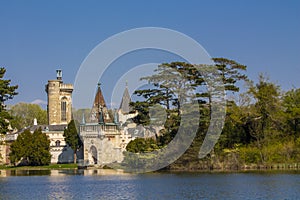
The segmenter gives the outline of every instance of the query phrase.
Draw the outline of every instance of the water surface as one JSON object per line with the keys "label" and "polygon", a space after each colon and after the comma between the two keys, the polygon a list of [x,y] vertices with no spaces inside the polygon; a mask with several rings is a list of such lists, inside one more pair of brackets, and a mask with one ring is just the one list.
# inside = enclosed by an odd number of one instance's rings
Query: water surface
{"label": "water surface", "polygon": [[275,173],[270,172],[264,173],[164,173],[138,174],[125,174],[102,170],[91,170],[87,171],[69,170],[47,170],[39,171],[31,170],[9,171],[1,170],[0,179],[0,199],[103,199],[103,200],[116,199],[176,199],[180,200],[185,199],[300,199],[300,173],[285,172]]}

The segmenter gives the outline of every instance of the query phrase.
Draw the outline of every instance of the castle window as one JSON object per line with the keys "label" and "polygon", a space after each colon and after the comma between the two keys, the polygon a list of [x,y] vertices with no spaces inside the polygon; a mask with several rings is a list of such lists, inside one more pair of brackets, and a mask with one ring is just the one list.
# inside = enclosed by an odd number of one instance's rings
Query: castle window
{"label": "castle window", "polygon": [[66,121],[67,119],[66,113],[67,109],[66,111],[67,108],[67,104],[64,98],[61,103],[61,121]]}
{"label": "castle window", "polygon": [[55,146],[58,147],[60,146],[60,141],[58,139],[55,143]]}

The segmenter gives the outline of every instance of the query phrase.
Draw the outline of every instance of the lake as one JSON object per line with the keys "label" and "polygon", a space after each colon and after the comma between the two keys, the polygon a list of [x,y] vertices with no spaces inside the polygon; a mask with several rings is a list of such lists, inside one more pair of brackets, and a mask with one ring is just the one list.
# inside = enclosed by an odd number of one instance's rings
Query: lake
{"label": "lake", "polygon": [[109,170],[45,170],[41,171],[31,170],[24,170],[12,171],[0,170],[0,199],[104,199],[102,200],[117,199],[176,199],[180,200],[187,199],[283,199],[300,199],[300,173],[292,172],[265,172],[231,173],[162,173],[140,174],[126,174]]}

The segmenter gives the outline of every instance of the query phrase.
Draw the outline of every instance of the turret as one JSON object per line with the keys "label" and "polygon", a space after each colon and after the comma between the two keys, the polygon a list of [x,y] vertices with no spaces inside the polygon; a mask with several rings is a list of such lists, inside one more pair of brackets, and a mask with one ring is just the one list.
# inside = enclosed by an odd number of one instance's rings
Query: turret
{"label": "turret", "polygon": [[48,99],[47,111],[48,117],[48,124],[51,125],[67,124],[71,121],[72,113],[72,99],[73,85],[71,84],[64,84],[62,78],[62,70],[58,69],[60,70],[56,70],[56,80],[49,80],[48,83],[45,88],[47,93]]}

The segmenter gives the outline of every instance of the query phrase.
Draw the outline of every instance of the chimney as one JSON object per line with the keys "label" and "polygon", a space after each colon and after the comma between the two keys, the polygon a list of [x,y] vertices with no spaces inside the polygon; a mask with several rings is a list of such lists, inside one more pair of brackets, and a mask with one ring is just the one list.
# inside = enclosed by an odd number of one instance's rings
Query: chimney
{"label": "chimney", "polygon": [[57,80],[62,80],[62,70],[61,69],[57,69],[56,72],[57,76]]}

